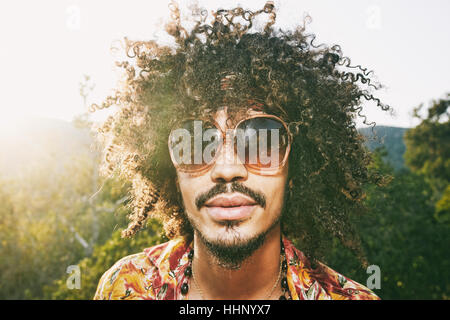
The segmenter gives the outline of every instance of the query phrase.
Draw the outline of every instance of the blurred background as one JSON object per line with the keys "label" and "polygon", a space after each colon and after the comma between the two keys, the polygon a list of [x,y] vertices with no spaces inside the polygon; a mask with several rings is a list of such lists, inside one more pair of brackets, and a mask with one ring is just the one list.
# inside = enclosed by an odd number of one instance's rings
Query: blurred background
{"label": "blurred background", "polygon": [[[120,239],[120,230],[127,225],[128,182],[113,178],[103,178],[98,175],[100,148],[95,142],[91,126],[106,117],[111,110],[88,114],[88,106],[105,98],[119,79],[113,62],[121,57],[114,48],[123,37],[172,43],[162,30],[169,18],[168,1],[120,0],[115,1],[49,0],[33,1],[11,0],[0,3],[0,193],[0,299],[92,299],[100,276],[120,258],[166,240],[158,222],[152,221],[133,239]],[[450,299],[450,127],[449,116],[450,94],[450,3],[446,0],[415,1],[349,0],[340,2],[329,0],[276,0],[277,28],[291,29],[300,24],[307,12],[313,19],[307,30],[317,34],[317,43],[339,44],[353,62],[374,71],[377,78],[385,87],[377,93],[379,97],[394,108],[395,114],[388,114],[369,104],[363,113],[378,124],[373,132],[358,119],[358,128],[367,139],[366,146],[373,151],[374,162],[370,169],[392,175],[393,181],[384,188],[367,188],[366,202],[371,210],[358,224],[369,263],[380,267],[380,287],[373,290],[383,299]],[[336,243],[324,261],[335,270],[365,285],[370,275],[347,250]],[[209,10],[235,7],[239,1],[204,0],[196,3]],[[256,10],[264,6],[265,0],[245,1],[244,8]],[[179,0],[182,13],[188,15],[192,1]]]}

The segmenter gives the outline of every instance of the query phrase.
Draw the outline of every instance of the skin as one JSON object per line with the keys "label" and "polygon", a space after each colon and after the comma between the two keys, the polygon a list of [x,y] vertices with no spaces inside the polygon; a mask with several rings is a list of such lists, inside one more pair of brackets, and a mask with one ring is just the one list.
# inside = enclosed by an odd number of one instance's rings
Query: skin
{"label": "skin", "polygon": [[[271,175],[261,175],[251,172],[240,162],[230,163],[219,159],[204,172],[194,174],[177,171],[179,186],[184,203],[186,214],[198,230],[194,234],[194,253],[193,268],[195,279],[203,294],[201,295],[194,282],[190,283],[189,299],[266,299],[273,287],[279,274],[280,256],[280,226],[279,221],[268,233],[262,246],[255,251],[249,258],[245,260],[239,269],[229,269],[219,265],[198,236],[198,231],[209,241],[213,242],[219,239],[228,243],[235,241],[245,241],[268,230],[280,216],[283,205],[284,191],[288,174],[288,168],[287,164]],[[266,198],[266,204],[265,208],[258,205],[254,206],[251,215],[230,228],[216,220],[208,213],[208,208],[204,206],[198,210],[195,204],[195,200],[198,195],[209,190],[216,184],[220,182],[230,183],[234,181],[239,181],[249,188],[264,194]],[[215,120],[223,131],[227,129],[227,120],[230,116],[225,107],[215,113]],[[282,292],[280,282],[269,299],[277,299]],[[223,148],[218,157],[224,157],[226,153]],[[248,114],[255,113],[249,109]]]}

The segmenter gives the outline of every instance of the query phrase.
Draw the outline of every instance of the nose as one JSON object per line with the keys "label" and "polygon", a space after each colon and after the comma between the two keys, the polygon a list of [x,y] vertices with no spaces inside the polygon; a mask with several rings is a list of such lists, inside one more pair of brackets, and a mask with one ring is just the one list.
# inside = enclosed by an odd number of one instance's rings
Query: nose
{"label": "nose", "polygon": [[247,169],[236,154],[232,145],[225,143],[211,171],[211,178],[213,182],[218,183],[224,183],[238,181],[245,181],[248,177],[248,173]]}

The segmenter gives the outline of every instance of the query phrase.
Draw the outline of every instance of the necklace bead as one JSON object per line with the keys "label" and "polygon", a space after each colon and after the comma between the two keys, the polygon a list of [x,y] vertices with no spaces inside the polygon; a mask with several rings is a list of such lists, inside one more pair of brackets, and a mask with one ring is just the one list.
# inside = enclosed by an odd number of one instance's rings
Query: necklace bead
{"label": "necklace bead", "polygon": [[281,282],[281,284],[282,288],[287,290],[288,288],[288,283],[286,278],[283,278]]}
{"label": "necklace bead", "polygon": [[184,271],[184,275],[187,277],[191,277],[192,273],[192,269],[191,266],[188,266]]}
{"label": "necklace bead", "polygon": [[189,287],[187,283],[183,283],[181,287],[181,292],[184,296],[185,295],[188,293],[189,289]]}

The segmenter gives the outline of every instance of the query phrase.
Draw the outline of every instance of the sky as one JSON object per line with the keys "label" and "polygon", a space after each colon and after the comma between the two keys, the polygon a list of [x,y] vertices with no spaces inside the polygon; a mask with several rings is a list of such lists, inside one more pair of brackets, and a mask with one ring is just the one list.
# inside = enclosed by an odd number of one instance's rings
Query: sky
{"label": "sky", "polygon": [[[120,0],[70,0],[42,0],[38,1],[2,0],[0,4],[0,125],[11,124],[14,118],[28,116],[62,119],[69,121],[86,110],[79,92],[79,83],[85,74],[90,75],[95,86],[88,102],[99,102],[110,93],[117,80],[117,74],[114,68],[115,58],[110,49],[113,43],[126,37],[136,40],[157,39],[161,41],[168,41],[161,31],[169,16],[168,1]],[[277,13],[277,28],[292,29],[302,23],[303,17],[307,12],[313,19],[307,30],[317,35],[317,43],[340,44],[345,55],[350,57],[353,64],[360,64],[374,71],[377,78],[385,87],[376,94],[395,109],[394,117],[368,103],[365,114],[379,125],[411,127],[418,123],[411,115],[412,109],[422,103],[428,106],[431,100],[442,98],[450,89],[450,0],[346,0],[342,1],[326,0],[280,0],[275,2]],[[209,11],[219,8],[231,8],[241,3],[246,8],[256,10],[264,6],[265,0],[228,1],[214,0],[197,2]],[[183,13],[189,1],[179,0]]]}

